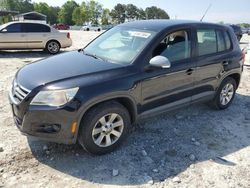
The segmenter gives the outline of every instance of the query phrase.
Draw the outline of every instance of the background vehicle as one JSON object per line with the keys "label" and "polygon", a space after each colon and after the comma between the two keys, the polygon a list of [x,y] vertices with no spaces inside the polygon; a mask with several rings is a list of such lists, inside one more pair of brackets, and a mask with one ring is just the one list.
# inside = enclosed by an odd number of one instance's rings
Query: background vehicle
{"label": "background vehicle", "polygon": [[64,24],[54,24],[52,27],[58,30],[69,30],[70,28],[68,25]]}
{"label": "background vehicle", "polygon": [[12,90],[9,95],[15,121],[18,128],[26,134],[38,137],[46,140],[70,144],[78,142],[89,152],[95,154],[103,154],[111,151],[118,147],[126,137],[131,127],[138,119],[152,116],[157,113],[191,104],[197,102],[209,102],[215,109],[226,109],[231,105],[240,82],[243,65],[243,56],[236,37],[231,28],[222,25],[176,20],[148,20],[131,22],[112,28],[94,40],[84,49],[61,54],[52,58],[48,58],[26,66],[19,70],[13,82]]}
{"label": "background vehicle", "polygon": [[72,41],[70,38],[70,33],[65,33],[59,32],[53,28],[47,25],[38,23],[26,22],[11,22],[0,26],[0,49],[8,50],[19,49],[44,49],[50,53],[55,54],[59,52],[60,48],[64,48],[72,46]]}
{"label": "background vehicle", "polygon": [[82,26],[81,30],[86,31],[101,31],[102,29],[102,27],[98,25],[94,24],[90,25],[83,25],[83,28]]}
{"label": "background vehicle", "polygon": [[242,37],[243,33],[241,27],[236,25],[230,25],[230,27],[232,27],[236,36],[237,36],[238,41],[240,41]]}

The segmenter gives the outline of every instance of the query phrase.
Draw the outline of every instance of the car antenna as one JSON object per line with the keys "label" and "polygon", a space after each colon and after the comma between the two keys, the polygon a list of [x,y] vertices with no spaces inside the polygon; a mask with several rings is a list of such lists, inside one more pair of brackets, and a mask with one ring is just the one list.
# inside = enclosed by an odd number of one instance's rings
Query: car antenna
{"label": "car antenna", "polygon": [[213,5],[210,3],[205,12],[200,21],[202,22],[204,18],[211,7]]}

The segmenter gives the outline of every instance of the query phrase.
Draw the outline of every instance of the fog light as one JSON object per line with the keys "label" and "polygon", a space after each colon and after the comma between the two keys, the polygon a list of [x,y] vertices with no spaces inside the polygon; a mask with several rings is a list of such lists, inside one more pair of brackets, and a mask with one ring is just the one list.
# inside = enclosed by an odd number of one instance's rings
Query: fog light
{"label": "fog light", "polygon": [[37,129],[36,130],[37,132],[46,133],[56,133],[60,131],[61,129],[61,125],[57,124],[42,124],[44,125],[39,125]]}

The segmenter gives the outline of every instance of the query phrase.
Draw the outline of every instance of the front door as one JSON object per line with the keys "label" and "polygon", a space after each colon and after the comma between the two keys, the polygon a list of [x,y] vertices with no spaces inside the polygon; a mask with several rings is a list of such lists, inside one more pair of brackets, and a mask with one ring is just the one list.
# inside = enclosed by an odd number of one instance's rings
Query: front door
{"label": "front door", "polygon": [[161,68],[153,68],[145,71],[145,78],[142,82],[142,97],[141,112],[146,111],[153,108],[161,106],[165,106],[170,108],[182,104],[191,102],[192,92],[194,85],[194,74],[196,66],[191,57],[191,34],[190,30],[180,30],[172,33],[168,35],[164,39],[156,48],[153,53],[153,57],[158,55],[167,57],[171,63],[171,67],[167,69]]}
{"label": "front door", "polygon": [[22,25],[19,23],[15,23],[10,25],[9,25],[5,28],[2,29],[0,33],[0,48],[3,49],[20,49],[27,48],[26,38],[26,34],[24,32],[23,34]]}

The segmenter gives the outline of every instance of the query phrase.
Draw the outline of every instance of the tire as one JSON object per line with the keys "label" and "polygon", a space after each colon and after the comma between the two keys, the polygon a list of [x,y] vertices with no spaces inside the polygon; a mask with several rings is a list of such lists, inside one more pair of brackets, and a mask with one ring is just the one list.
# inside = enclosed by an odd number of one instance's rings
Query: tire
{"label": "tire", "polygon": [[[212,102],[212,107],[216,108],[214,109],[222,110],[228,108],[231,104],[235,96],[235,94],[237,86],[236,81],[232,78],[230,77],[226,77],[222,82],[216,93],[215,97]],[[229,98],[225,99],[222,98],[226,98],[226,95]],[[228,89],[228,92],[225,91]],[[230,95],[229,96],[229,91],[230,91]],[[224,102],[222,101],[224,100]],[[230,87],[230,90],[229,89]]]}
{"label": "tire", "polygon": [[86,31],[90,31],[89,27],[88,29],[87,27]]}
{"label": "tire", "polygon": [[102,31],[100,30],[102,29],[98,29],[98,32]]}
{"label": "tire", "polygon": [[60,50],[60,46],[59,42],[52,40],[53,41],[49,41],[46,45],[46,51],[51,54],[57,54]]}
{"label": "tire", "polygon": [[[131,125],[130,116],[128,110],[124,106],[117,102],[112,101],[110,102],[106,102],[98,105],[91,109],[84,117],[81,123],[78,137],[78,141],[85,150],[91,154],[100,155],[108,153],[119,147],[128,134],[129,128]],[[111,116],[114,119],[110,125],[108,121],[112,119]],[[116,128],[112,128],[115,124]]]}

